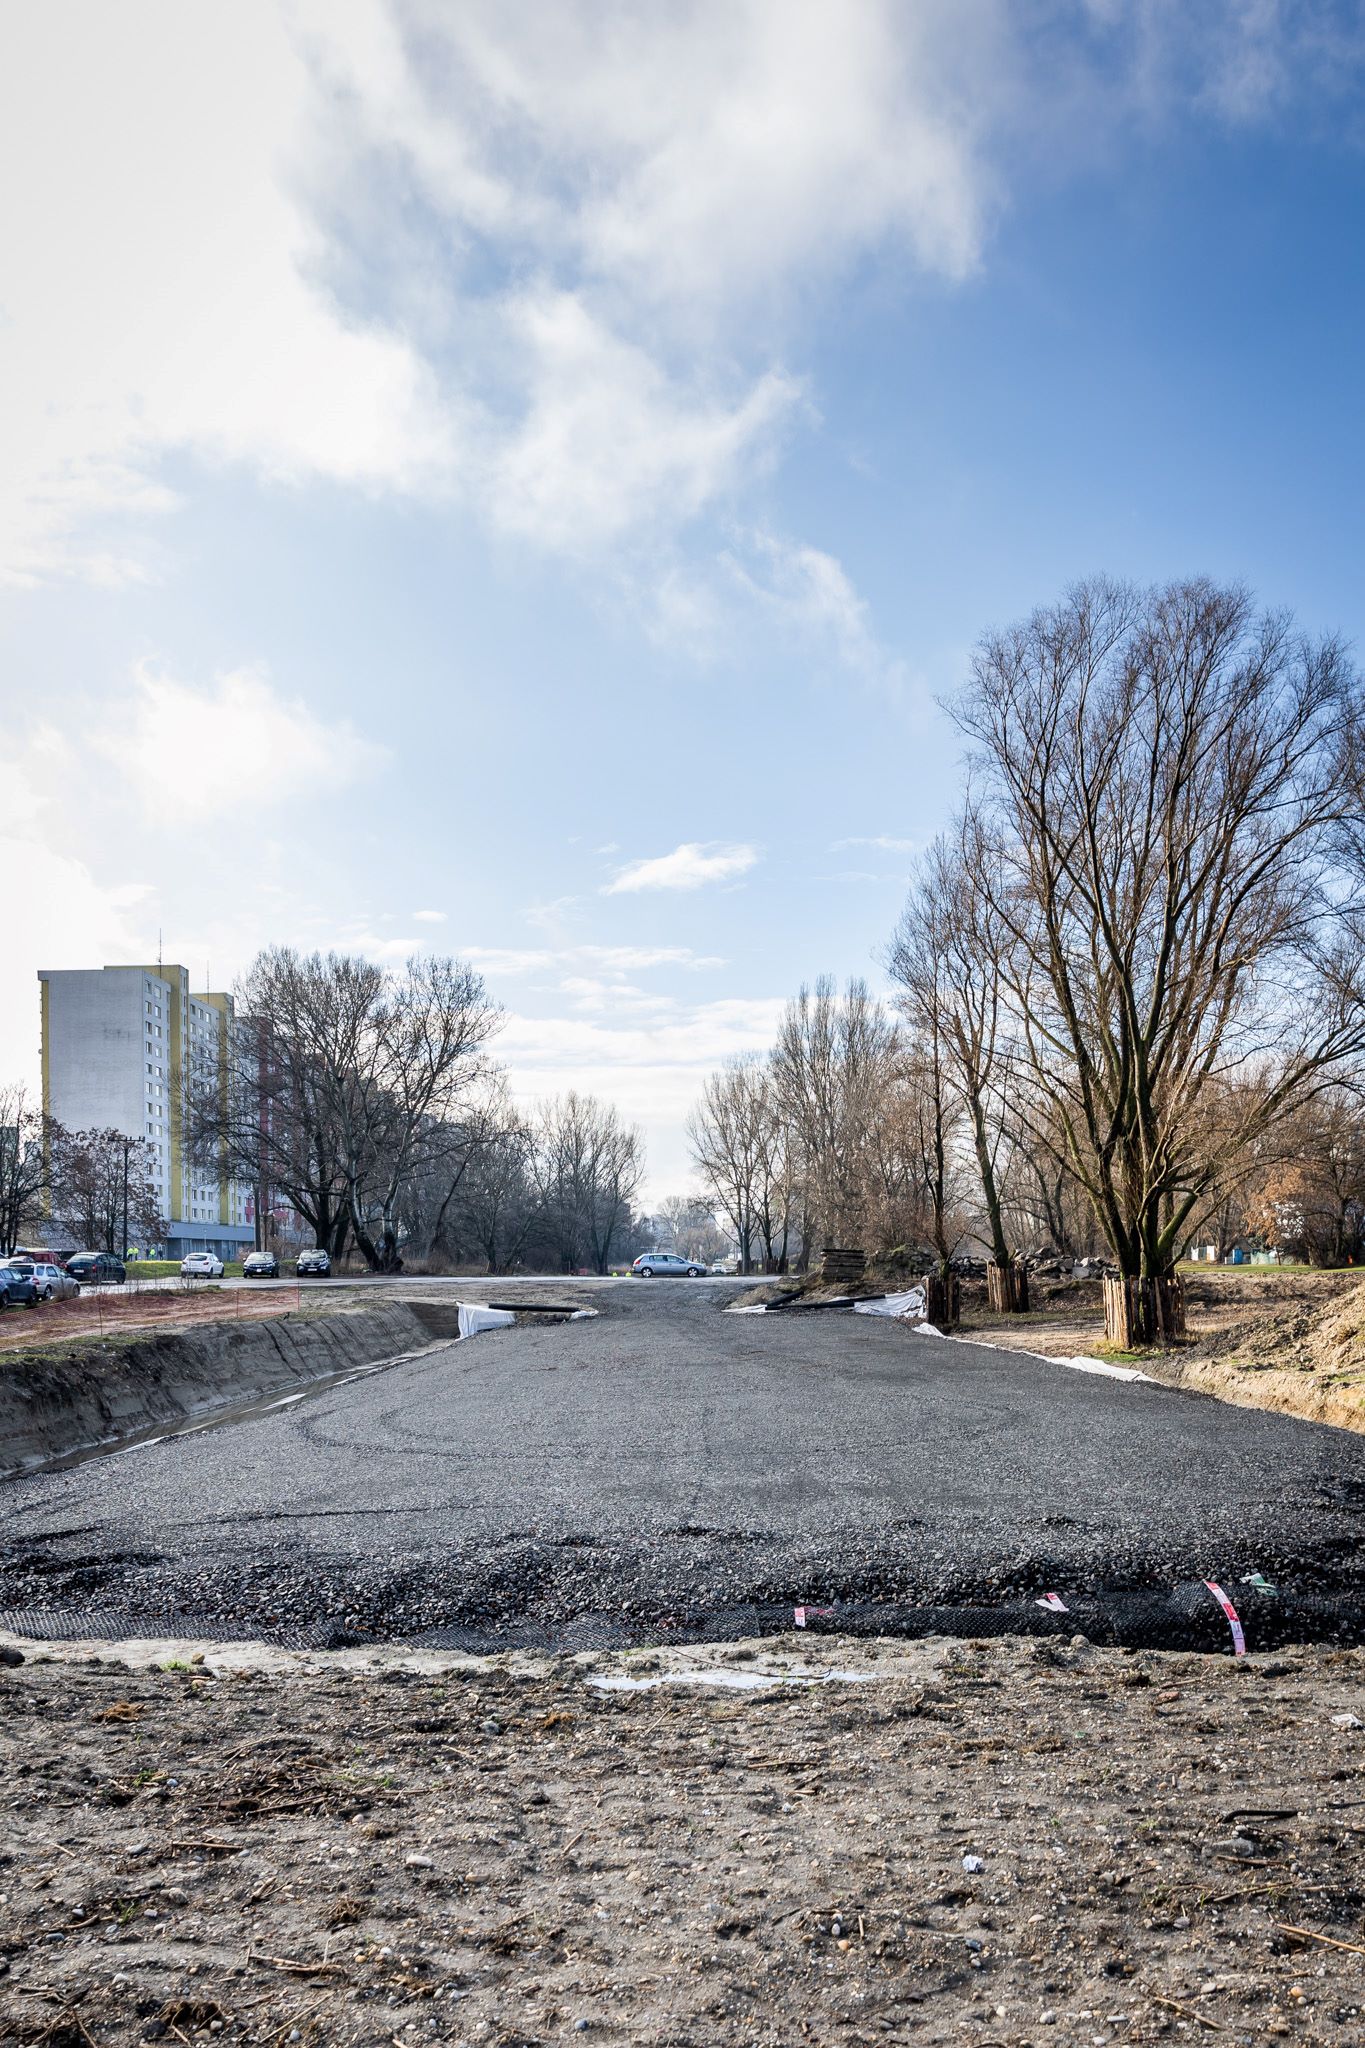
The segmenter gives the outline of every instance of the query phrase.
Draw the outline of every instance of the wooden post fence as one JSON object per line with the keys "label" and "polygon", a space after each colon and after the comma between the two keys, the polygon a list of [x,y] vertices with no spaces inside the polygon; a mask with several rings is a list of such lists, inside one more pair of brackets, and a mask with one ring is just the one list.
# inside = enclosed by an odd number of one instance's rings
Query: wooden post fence
{"label": "wooden post fence", "polygon": [[940,1329],[956,1326],[960,1316],[960,1282],[956,1276],[931,1273],[924,1279],[926,1319]]}
{"label": "wooden post fence", "polygon": [[1106,1339],[1120,1349],[1184,1342],[1186,1325],[1182,1284],[1176,1275],[1153,1279],[1106,1275],[1103,1281]]}
{"label": "wooden post fence", "polygon": [[1013,1262],[1005,1266],[990,1261],[987,1266],[987,1289],[990,1308],[997,1313],[1026,1313],[1030,1310],[1028,1268]]}

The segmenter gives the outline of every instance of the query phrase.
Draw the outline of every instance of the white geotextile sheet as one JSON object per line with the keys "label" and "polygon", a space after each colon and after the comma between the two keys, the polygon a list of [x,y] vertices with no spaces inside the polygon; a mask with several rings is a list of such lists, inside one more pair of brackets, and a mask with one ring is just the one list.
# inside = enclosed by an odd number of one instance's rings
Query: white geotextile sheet
{"label": "white geotextile sheet", "polygon": [[856,1313],[906,1319],[922,1319],[926,1313],[925,1289],[921,1286],[877,1299],[856,1302],[853,1309]]}
{"label": "white geotextile sheet", "polygon": [[458,1306],[459,1335],[461,1339],[489,1330],[513,1325],[516,1319],[514,1312],[461,1302]]}

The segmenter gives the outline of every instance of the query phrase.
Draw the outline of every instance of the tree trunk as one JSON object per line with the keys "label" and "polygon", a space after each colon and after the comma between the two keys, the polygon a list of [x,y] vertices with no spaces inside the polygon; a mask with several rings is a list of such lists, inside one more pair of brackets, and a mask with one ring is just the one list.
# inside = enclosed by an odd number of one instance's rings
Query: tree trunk
{"label": "tree trunk", "polygon": [[1127,1276],[1106,1276],[1103,1282],[1106,1340],[1121,1350],[1156,1345],[1163,1346],[1184,1341],[1186,1329],[1182,1283],[1176,1275],[1170,1274],[1155,1278]]}
{"label": "tree trunk", "polygon": [[1030,1307],[1028,1273],[1026,1268],[1012,1261],[1004,1264],[992,1261],[987,1267],[987,1284],[989,1305],[994,1312],[1003,1314],[1027,1313]]}
{"label": "tree trunk", "polygon": [[960,1312],[960,1283],[956,1276],[931,1273],[924,1280],[927,1320],[942,1329],[957,1325]]}

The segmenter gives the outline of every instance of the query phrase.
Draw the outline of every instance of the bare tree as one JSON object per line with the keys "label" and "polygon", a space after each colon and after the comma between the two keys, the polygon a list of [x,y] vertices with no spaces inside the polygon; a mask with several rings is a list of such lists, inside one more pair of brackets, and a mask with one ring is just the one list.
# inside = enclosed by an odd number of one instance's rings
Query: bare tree
{"label": "bare tree", "polygon": [[730,1223],[738,1246],[741,1272],[752,1271],[754,1238],[771,1148],[767,1127],[773,1118],[772,1093],[764,1061],[754,1056],[733,1059],[706,1079],[701,1099],[688,1117],[687,1128],[693,1160],[708,1196]]}
{"label": "bare tree", "polygon": [[1352,831],[1359,817],[1361,688],[1339,641],[1307,642],[1282,614],[1257,615],[1246,592],[1194,581],[1151,592],[1100,582],[1077,587],[1059,604],[983,641],[955,716],[975,743],[981,841],[990,851],[977,876],[998,935],[1014,1034],[1046,1113],[1030,1136],[1052,1146],[1084,1188],[1121,1270],[1143,1304],[1137,1335],[1154,1335],[1164,1284],[1197,1216],[1207,1210],[1254,1134],[1313,1096],[1365,1046],[1365,1008]]}
{"label": "bare tree", "polygon": [[665,1198],[658,1206],[657,1213],[671,1228],[675,1248],[682,1257],[710,1264],[723,1257],[729,1246],[706,1199],[696,1195],[677,1195]]}
{"label": "bare tree", "polygon": [[155,1184],[156,1150],[151,1144],[111,1128],[70,1132],[54,1123],[48,1129],[51,1208],[55,1220],[84,1247],[124,1256],[134,1234],[145,1242],[160,1242],[167,1234]]}
{"label": "bare tree", "polygon": [[861,979],[850,980],[841,998],[831,977],[822,976],[786,1007],[771,1060],[779,1110],[804,1169],[807,1240],[814,1229],[829,1243],[861,1243],[866,1229],[870,1172],[869,1147],[879,1107],[894,1077],[900,1054],[895,1024]]}
{"label": "bare tree", "polygon": [[1279,1156],[1254,1177],[1245,1193],[1246,1227],[1274,1248],[1302,1257],[1312,1264],[1331,1267],[1359,1263],[1365,1255],[1365,1114],[1355,1089],[1333,1088],[1304,1107],[1279,1127]]}
{"label": "bare tree", "polygon": [[[1002,1029],[1005,992],[994,924],[986,909],[990,894],[982,889],[982,874],[990,849],[976,817],[968,810],[951,838],[939,837],[923,860],[889,950],[888,963],[909,1029],[929,1061],[935,1079],[930,1099],[956,1098],[966,1116],[982,1199],[992,1260],[1003,1276],[1009,1273],[1013,1253],[1005,1222],[1003,1172],[1006,1156],[1006,1036]],[[999,1290],[1003,1304],[1012,1305],[1016,1296],[1006,1277]]]}
{"label": "bare tree", "polygon": [[0,1087],[0,1254],[11,1255],[48,1189],[49,1140],[41,1110],[21,1084]]}
{"label": "bare tree", "polygon": [[535,1123],[529,1166],[539,1194],[542,1223],[566,1272],[587,1265],[599,1273],[606,1273],[612,1258],[627,1249],[634,1223],[634,1203],[644,1172],[643,1142],[639,1128],[623,1123],[614,1106],[572,1091],[543,1105]]}
{"label": "bare tree", "polygon": [[282,1192],[336,1259],[353,1239],[373,1270],[394,1271],[401,1265],[399,1209],[413,1181],[446,1166],[457,1175],[463,1113],[487,1077],[484,1049],[500,1020],[478,974],[458,960],[415,958],[393,976],[364,959],[275,948],[260,953],[237,994],[241,1019],[225,1074],[217,1069],[188,1076],[191,1144],[195,1156],[255,1186],[259,1211],[268,1209],[273,1190]]}

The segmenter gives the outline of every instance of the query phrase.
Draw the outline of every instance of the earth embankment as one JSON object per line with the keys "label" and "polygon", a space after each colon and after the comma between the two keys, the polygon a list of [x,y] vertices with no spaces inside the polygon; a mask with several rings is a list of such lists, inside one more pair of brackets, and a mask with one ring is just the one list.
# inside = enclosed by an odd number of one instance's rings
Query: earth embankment
{"label": "earth embankment", "polygon": [[456,1334],[457,1306],[386,1302],[338,1313],[294,1312],[263,1320],[228,1320],[170,1332],[136,1332],[108,1340],[13,1353],[0,1361],[0,1476],[10,1477],[49,1465],[57,1460],[167,1430],[421,1348]]}

